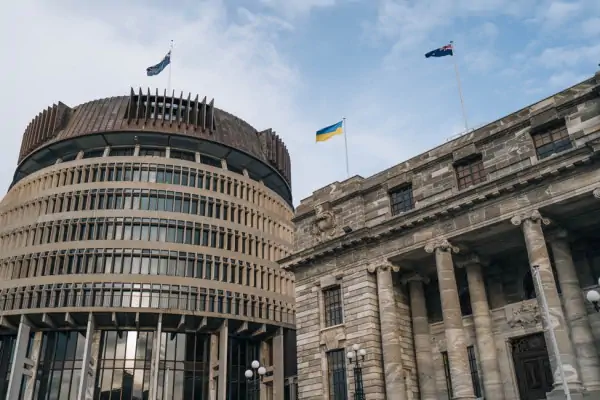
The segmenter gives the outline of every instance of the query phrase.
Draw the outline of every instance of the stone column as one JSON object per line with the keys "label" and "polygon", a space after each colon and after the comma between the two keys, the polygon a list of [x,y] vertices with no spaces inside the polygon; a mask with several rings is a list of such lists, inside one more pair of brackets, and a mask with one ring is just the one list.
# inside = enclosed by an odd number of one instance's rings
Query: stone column
{"label": "stone column", "polygon": [[154,335],[152,357],[151,355],[150,386],[150,391],[149,400],[154,400],[158,399],[158,395],[160,390],[162,390],[164,381],[159,383],[159,378],[160,358],[161,350],[162,328],[162,314],[159,314],[158,319],[157,328]]}
{"label": "stone column", "polygon": [[431,339],[423,284],[429,281],[425,278],[417,274],[414,274],[403,279],[403,283],[408,284],[410,295],[410,304],[414,344],[416,359],[420,397],[421,400],[438,400],[437,395],[435,373],[433,362]]}
{"label": "stone column", "polygon": [[470,369],[468,361],[465,336],[453,262],[452,253],[458,253],[458,248],[451,245],[445,238],[429,242],[425,247],[425,251],[429,253],[435,253],[436,264],[439,284],[439,290],[441,299],[447,349],[454,400],[471,400],[475,399]]}
{"label": "stone column", "polygon": [[476,336],[477,349],[482,370],[485,399],[494,400],[504,400],[504,390],[501,377],[496,346],[493,333],[492,319],[487,297],[486,289],[481,267],[482,261],[477,255],[472,254],[466,259],[464,259],[458,264],[466,269],[469,293]]}
{"label": "stone column", "polygon": [[27,367],[31,364],[29,361],[27,352],[31,331],[31,327],[26,317],[22,316],[19,324],[16,342],[15,342],[9,379],[6,399],[18,399],[21,387],[21,383],[24,376],[29,379],[31,375],[31,370]]}
{"label": "stone column", "polygon": [[[585,302],[574,264],[566,230],[557,230],[549,237],[549,241],[561,289],[564,309],[566,318],[581,374],[581,380],[587,392],[600,391],[600,360],[594,342],[594,338],[588,318]],[[600,393],[597,394],[600,399]]]}
{"label": "stone column", "polygon": [[398,271],[400,268],[387,264],[368,267],[369,273],[376,273],[377,279],[377,291],[379,307],[379,315],[382,345],[383,365],[387,400],[406,400],[406,392],[401,354],[402,354],[399,335],[399,327],[397,323],[398,316],[396,310],[395,295],[392,277],[392,271]]}
{"label": "stone column", "polygon": [[[574,349],[569,337],[560,299],[558,293],[545,241],[542,225],[548,225],[550,221],[542,217],[536,209],[525,214],[514,216],[510,221],[517,226],[521,226],[523,232],[535,288],[536,296],[542,319],[554,383],[553,394],[558,398],[565,395],[559,367],[559,359],[567,381],[572,394],[581,392],[581,386]],[[543,290],[550,316],[548,321],[545,312],[540,290]],[[558,353],[556,353],[550,329],[554,331]],[[536,278],[535,265],[538,269],[541,285],[538,285]]]}

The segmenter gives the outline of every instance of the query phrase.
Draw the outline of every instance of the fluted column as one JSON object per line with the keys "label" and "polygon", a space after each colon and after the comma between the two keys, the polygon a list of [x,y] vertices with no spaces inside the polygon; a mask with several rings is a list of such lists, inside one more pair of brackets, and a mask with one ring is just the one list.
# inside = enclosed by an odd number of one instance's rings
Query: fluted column
{"label": "fluted column", "polygon": [[600,391],[600,360],[594,342],[594,338],[588,318],[587,310],[580,284],[574,264],[566,230],[558,230],[548,237],[561,289],[565,315],[576,355],[582,382],[587,391]]}
{"label": "fluted column", "polygon": [[492,320],[481,266],[483,261],[476,255],[472,254],[467,258],[462,260],[458,265],[464,267],[466,271],[468,286],[476,337],[477,348],[483,376],[483,385],[486,399],[493,400],[504,400],[504,390],[501,377],[495,340],[494,340]]}
{"label": "fluted column", "polygon": [[[532,274],[534,279],[534,285],[539,308],[541,312],[545,338],[554,381],[554,391],[564,391],[559,366],[559,358],[571,392],[581,392],[581,386],[574,349],[569,337],[560,299],[558,293],[545,241],[542,225],[547,225],[551,222],[540,215],[539,211],[533,210],[531,212],[513,217],[510,221],[517,226],[521,226],[523,232]],[[547,305],[550,321],[546,316],[540,290],[543,290]],[[535,277],[534,266],[537,266],[541,283],[540,288]],[[558,355],[555,349],[550,330],[553,330],[558,350]]]}
{"label": "fluted column", "polygon": [[452,386],[454,396],[453,399],[458,400],[475,399],[474,392],[468,360],[460,304],[453,263],[452,253],[458,253],[458,248],[452,245],[446,240],[436,240],[429,243],[424,247],[427,253],[435,253],[440,295],[442,306],[443,318]]}
{"label": "fluted column", "polygon": [[377,279],[377,289],[379,308],[379,317],[380,323],[386,395],[386,400],[406,400],[406,390],[404,381],[402,361],[402,353],[399,335],[401,335],[397,321],[398,317],[396,310],[395,294],[392,277],[392,270],[397,271],[399,268],[388,264],[369,266],[369,273],[376,273]]}
{"label": "fluted column", "polygon": [[424,289],[424,284],[429,281],[425,278],[417,274],[413,274],[402,279],[404,283],[409,285],[410,301],[413,337],[416,359],[420,397],[420,400],[437,400],[435,372],[433,361],[431,341]]}

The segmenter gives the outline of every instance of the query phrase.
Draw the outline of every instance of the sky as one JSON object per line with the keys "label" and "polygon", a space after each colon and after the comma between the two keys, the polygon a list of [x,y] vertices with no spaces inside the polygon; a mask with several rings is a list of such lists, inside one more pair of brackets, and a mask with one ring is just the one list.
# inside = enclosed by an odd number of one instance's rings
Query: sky
{"label": "sky", "polygon": [[[94,1],[62,0],[20,0],[3,6],[0,16],[0,48],[4,54],[0,69],[0,120],[2,124],[0,154],[0,189],[4,194],[12,180],[23,131],[34,115],[59,100],[70,106],[103,97],[127,95],[131,86],[164,90],[168,84],[168,73],[146,78],[145,69],[161,60],[173,39],[171,88],[215,99],[215,105],[242,118],[259,130],[272,128],[284,139],[292,158],[292,182],[295,205],[321,187],[347,178],[344,138],[340,136],[315,144],[315,131],[345,118],[350,174],[367,177],[435,147],[465,130],[453,61],[458,66],[469,127],[483,125],[588,78],[600,69],[600,1],[596,0],[112,0]],[[424,54],[451,41],[455,42],[455,57],[425,58]]]}

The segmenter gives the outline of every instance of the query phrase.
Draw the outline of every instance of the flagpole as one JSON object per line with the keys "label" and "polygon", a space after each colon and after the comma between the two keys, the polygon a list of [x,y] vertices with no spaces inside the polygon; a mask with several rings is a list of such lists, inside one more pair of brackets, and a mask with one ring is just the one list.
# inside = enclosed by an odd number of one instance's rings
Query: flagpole
{"label": "flagpole", "polygon": [[345,149],[346,167],[347,177],[350,178],[349,163],[348,151],[347,130],[347,125],[346,118],[344,117],[342,118],[343,124],[343,132],[345,145]]}
{"label": "flagpole", "polygon": [[171,76],[172,60],[173,40],[171,40],[170,43],[169,57],[170,59],[169,65],[168,78],[167,91],[168,95],[171,95]]}
{"label": "flagpole", "polygon": [[463,97],[461,83],[456,59],[454,55],[454,42],[450,40],[450,44],[452,45],[452,55],[457,82],[459,95],[465,128],[466,132],[467,131],[469,130],[467,116]]}

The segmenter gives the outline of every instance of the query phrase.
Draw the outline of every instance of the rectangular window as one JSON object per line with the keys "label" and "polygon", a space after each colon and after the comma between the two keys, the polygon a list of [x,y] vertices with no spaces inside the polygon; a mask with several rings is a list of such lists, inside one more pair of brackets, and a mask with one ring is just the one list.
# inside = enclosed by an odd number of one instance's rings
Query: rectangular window
{"label": "rectangular window", "polygon": [[347,400],[347,386],[345,362],[345,353],[344,349],[337,349],[339,350],[334,350],[327,353],[328,371],[329,393],[329,400]]}
{"label": "rectangular window", "polygon": [[556,154],[568,150],[572,147],[572,144],[565,126],[548,131],[533,134],[532,137],[538,158],[541,159],[545,158],[553,154]]}
{"label": "rectangular window", "polygon": [[476,158],[472,158],[459,163],[455,166],[458,180],[458,189],[464,189],[469,187],[483,182],[486,180],[486,176],[481,156]]}
{"label": "rectangular window", "polygon": [[467,348],[468,358],[473,385],[475,397],[480,398],[482,397],[482,392],[479,378],[477,362],[475,353],[474,346],[468,346]]}
{"label": "rectangular window", "polygon": [[330,288],[324,290],[323,293],[325,316],[325,325],[326,327],[338,325],[343,323],[343,317],[341,295],[341,288],[338,286]]}
{"label": "rectangular window", "polygon": [[450,368],[447,350],[443,352],[441,352],[444,368],[445,377],[448,396],[449,399],[453,398],[452,380],[450,372]]}
{"label": "rectangular window", "polygon": [[414,203],[413,196],[412,185],[408,185],[390,192],[390,197],[391,209],[392,215],[397,215],[409,211],[414,208]]}

